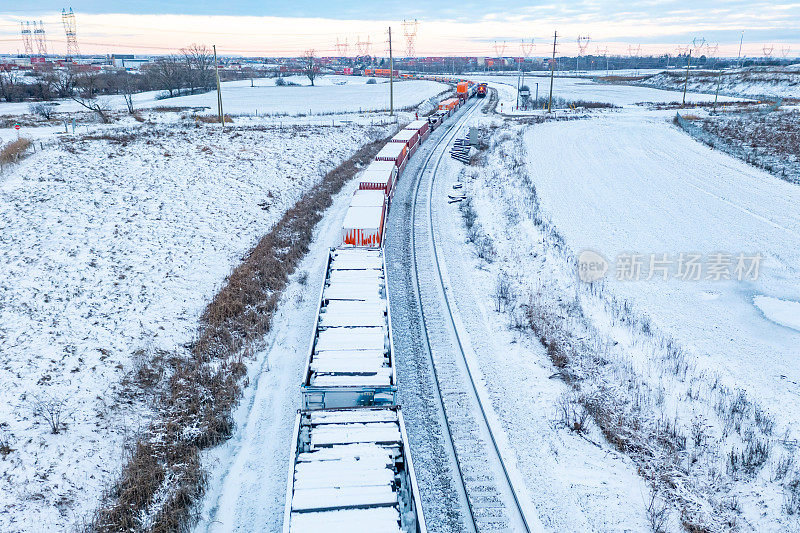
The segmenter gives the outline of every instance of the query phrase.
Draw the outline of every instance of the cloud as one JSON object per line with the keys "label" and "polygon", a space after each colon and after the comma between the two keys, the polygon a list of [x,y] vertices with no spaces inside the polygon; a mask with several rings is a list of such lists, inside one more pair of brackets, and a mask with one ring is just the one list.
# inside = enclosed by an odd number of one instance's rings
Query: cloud
{"label": "cloud", "polygon": [[[641,44],[647,53],[667,53],[699,36],[720,44],[720,54],[736,55],[741,31],[745,29],[745,54],[760,55],[764,42],[790,42],[796,54],[800,49],[800,4],[710,0],[688,3],[669,0],[636,0],[627,3],[589,0],[564,3],[500,0],[493,2],[433,3],[386,1],[352,3],[333,0],[326,2],[303,0],[294,3],[236,2],[224,6],[232,10],[231,14],[214,14],[217,5],[206,1],[152,0],[125,3],[110,1],[73,4],[77,16],[78,38],[83,53],[135,52],[157,54],[175,52],[193,42],[217,45],[222,53],[265,56],[296,55],[312,47],[321,55],[334,55],[336,38],[348,38],[351,45],[359,38],[372,41],[372,55],[387,55],[386,28],[392,24],[398,53],[402,55],[403,40],[400,22],[389,18],[416,17],[420,19],[416,48],[418,55],[493,55],[494,41],[507,41],[506,55],[519,55],[519,40],[534,38],[537,45],[535,54],[543,56],[552,45],[553,31],[559,31],[559,54],[575,55],[578,35],[591,35],[592,44],[608,44],[611,53],[627,53],[627,44]],[[60,14],[60,3],[42,0],[36,4],[43,10],[34,15],[45,22],[52,49],[64,51]],[[14,52],[20,48],[18,22],[35,14],[0,12],[0,52]],[[274,11],[278,16],[265,16],[264,11]],[[96,12],[118,8],[120,12]],[[319,16],[300,16],[312,12]]]}

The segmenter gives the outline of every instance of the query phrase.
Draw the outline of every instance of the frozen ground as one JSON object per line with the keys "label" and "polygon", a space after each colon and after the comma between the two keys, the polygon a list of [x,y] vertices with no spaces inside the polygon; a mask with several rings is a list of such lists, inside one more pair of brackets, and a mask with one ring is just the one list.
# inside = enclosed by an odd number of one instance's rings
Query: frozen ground
{"label": "frozen ground", "polygon": [[[222,91],[224,112],[230,114],[287,114],[291,115],[352,112],[383,111],[389,109],[389,90],[385,84],[388,80],[376,77],[376,84],[366,84],[366,77],[330,75],[317,78],[314,87],[309,86],[308,78],[300,76],[286,77],[287,82],[297,83],[301,86],[275,86],[275,79],[256,79],[253,88],[249,79],[222,83]],[[215,112],[217,107],[216,92],[162,99],[156,99],[164,91],[151,91],[134,95],[134,107],[139,108],[170,107],[188,107],[205,108]],[[449,88],[443,84],[429,81],[408,80],[394,82],[394,108],[398,109],[415,106]],[[0,103],[0,115],[17,115],[30,113],[28,103],[5,103]],[[122,96],[106,96],[97,99],[108,108],[114,110],[125,110],[126,106]],[[56,108],[58,112],[70,112],[85,111],[78,103],[71,100],[60,100]]]}
{"label": "frozen ground", "polygon": [[[545,531],[648,531],[644,507],[650,492],[629,459],[613,450],[598,432],[584,437],[570,431],[557,421],[559,397],[570,389],[566,384],[553,378],[553,367],[544,348],[535,339],[526,337],[511,329],[506,314],[496,312],[493,300],[498,269],[475,255],[468,241],[458,204],[447,203],[448,195],[457,194],[451,185],[460,179],[461,164],[446,158],[435,178],[433,194],[433,220],[440,257],[444,259],[445,283],[449,288],[459,321],[469,333],[464,338],[474,359],[471,363],[473,373],[488,396],[497,419],[504,433],[505,453],[511,454]],[[498,257],[521,264],[528,249],[514,239],[528,240],[525,225],[517,223],[505,230],[510,238],[505,241],[496,240]],[[500,212],[497,190],[488,190],[473,183],[469,193],[481,207],[484,220],[491,223],[491,216]],[[500,168],[488,170],[484,179],[500,178],[506,174]],[[493,232],[503,225],[505,218],[497,217]]]}
{"label": "frozen ground", "polygon": [[[758,211],[763,220],[755,223],[728,203],[720,205],[700,192],[689,168],[647,161],[663,150],[698,166],[705,183],[727,199],[742,202],[730,182],[754,192],[753,205],[766,187],[779,196],[792,187],[778,180],[756,185],[750,173],[759,172],[719,155],[710,155],[669,125],[644,115],[624,117],[624,113],[590,120],[547,123],[528,127],[524,138],[529,166],[522,172],[516,164],[523,144],[522,127],[501,130],[493,136],[490,164],[465,170],[465,189],[478,215],[468,234],[480,283],[460,275],[453,291],[472,292],[463,302],[483,301],[486,308],[476,316],[495,321],[486,365],[495,353],[502,362],[486,372],[489,389],[497,389],[496,410],[523,411],[526,402],[515,402],[513,391],[522,390],[559,413],[550,419],[565,424],[563,407],[567,406],[573,424],[582,401],[586,409],[603,415],[598,406],[608,401],[622,421],[631,415],[635,423],[602,421],[603,432],[622,439],[639,472],[658,489],[658,501],[670,500],[666,530],[678,532],[685,521],[711,530],[778,531],[798,528],[793,480],[798,475],[792,459],[796,433],[796,414],[779,408],[797,403],[796,394],[785,382],[776,388],[777,373],[795,363],[796,332],[756,318],[751,289],[796,287],[786,275],[796,260],[763,273],[765,278],[736,290],[731,282],[699,281],[613,281],[616,271],[612,262],[606,283],[593,287],[577,280],[574,253],[588,247],[607,255],[622,251],[646,254],[656,242],[659,254],[670,253],[673,246],[704,253],[708,245],[717,252],[756,234],[762,246],[782,232],[769,224],[769,217],[787,210],[785,205]],[[521,344],[539,338],[556,341],[549,360],[539,355],[540,364],[554,373],[529,383],[503,383],[526,378],[525,372],[504,374],[505,363],[514,351],[496,347],[505,335]],[[756,302],[773,321],[788,321],[796,300],[757,297]],[[596,511],[583,514],[588,524],[566,528],[637,528],[632,518],[614,522],[616,515]],[[587,484],[569,487],[575,494],[626,463],[608,457],[580,477]],[[616,502],[614,494],[650,518],[646,488],[635,501],[606,482],[599,493]],[[561,372],[555,365],[562,352],[575,392],[556,398]],[[742,468],[739,460],[757,441],[766,455]],[[634,158],[616,158],[604,139],[617,138],[620,151]],[[582,431],[602,448],[606,444],[592,425]],[[701,167],[693,154],[711,159],[720,171]],[[536,343],[524,361],[534,361],[543,350]],[[652,431],[663,436],[636,444],[638,437]],[[520,338],[502,332],[502,328],[520,328]],[[525,430],[509,423],[509,437]],[[652,139],[654,145],[641,148],[641,138]],[[498,297],[501,282],[508,286],[504,298]],[[547,480],[541,484],[558,489],[560,484]],[[537,459],[533,451],[520,464]],[[565,476],[570,470],[562,466],[555,472]],[[580,458],[586,461],[592,454],[582,450]],[[784,393],[778,404],[769,396]],[[564,520],[560,510],[550,519]],[[791,237],[783,245],[795,249]],[[490,336],[478,334],[479,344]],[[624,142],[626,133],[637,141]],[[691,227],[697,219],[704,227]]]}
{"label": "frozen ground", "polygon": [[[739,70],[723,71],[722,76],[718,77],[719,71],[690,71],[688,90],[700,91],[713,94],[717,90],[718,80],[720,94],[735,95],[746,97],[777,97],[800,98],[800,69],[796,66],[788,67],[755,67]],[[682,91],[685,80],[685,71],[674,71],[657,74],[638,83],[669,89]]]}
{"label": "frozen ground", "polygon": [[[0,438],[13,450],[0,459],[0,531],[64,530],[91,514],[105,485],[112,480],[120,465],[122,442],[145,422],[149,413],[147,404],[120,382],[136,366],[136,350],[181,351],[195,331],[199,312],[241,256],[310,185],[363,144],[375,131],[368,127],[243,128],[222,133],[212,126],[187,127],[163,125],[120,132],[113,140],[67,140],[30,157],[0,176],[0,254],[3,274],[0,284],[0,388],[5,395],[0,407]],[[35,407],[54,401],[63,404],[65,430],[55,436]]]}
{"label": "frozen ground", "polygon": [[686,281],[680,280],[616,281],[613,269],[607,279],[616,294],[630,300],[693,353],[698,367],[721,372],[728,382],[759,399],[794,432],[800,428],[800,411],[781,408],[800,402],[800,333],[768,319],[754,304],[754,298],[762,296],[800,302],[800,287],[797,282],[800,248],[800,188],[698,143],[662,119],[630,115],[580,121],[545,124],[531,129],[526,137],[530,160],[530,169],[544,208],[573,250],[595,249],[613,263],[619,254],[635,252],[643,255],[667,253],[674,262],[680,254],[701,253],[707,268],[713,253],[731,254],[729,269],[733,278],[737,254],[764,256],[758,280],[712,280]]}

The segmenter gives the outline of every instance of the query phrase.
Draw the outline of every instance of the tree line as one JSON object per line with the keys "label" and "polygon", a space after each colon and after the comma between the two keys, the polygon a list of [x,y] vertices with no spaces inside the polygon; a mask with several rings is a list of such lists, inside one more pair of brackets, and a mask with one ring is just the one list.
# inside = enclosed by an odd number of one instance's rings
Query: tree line
{"label": "tree line", "polygon": [[38,71],[31,73],[16,71],[0,72],[0,101],[12,102],[33,101],[46,101],[58,98],[72,98],[93,99],[98,96],[120,94],[126,96],[145,91],[164,91],[164,96],[169,97],[208,91],[215,87],[215,79],[213,54],[206,46],[194,44],[181,50],[181,54],[162,57],[150,63],[144,64],[137,74],[123,70],[111,71],[84,70],[77,65],[50,71]]}

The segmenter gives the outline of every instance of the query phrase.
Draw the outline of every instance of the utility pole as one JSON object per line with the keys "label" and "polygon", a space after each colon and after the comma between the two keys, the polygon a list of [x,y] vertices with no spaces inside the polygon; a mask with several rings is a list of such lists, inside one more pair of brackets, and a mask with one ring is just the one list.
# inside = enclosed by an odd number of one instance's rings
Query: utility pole
{"label": "utility pole", "polygon": [[224,123],[223,104],[222,105],[221,87],[218,66],[217,54],[215,45],[213,45],[214,61],[216,79],[218,102],[218,114],[220,122],[222,126],[223,132],[225,127]]}
{"label": "utility pole", "polygon": [[687,63],[685,81],[683,93],[682,107],[685,107],[685,103],[688,84],[690,66],[692,49],[690,45],[688,48]]}
{"label": "utility pole", "polygon": [[552,56],[551,67],[550,90],[547,110],[549,114],[551,111],[552,100],[553,90],[554,72],[555,68],[556,46],[557,40],[557,30],[554,34],[553,54]]}
{"label": "utility pole", "polygon": [[737,68],[741,68],[741,53],[742,49],[743,39],[744,30],[742,30],[740,38],[740,43],[739,50],[737,58]]}
{"label": "utility pole", "polygon": [[392,46],[391,31],[391,27],[389,27],[388,35],[389,39],[389,48],[390,70],[390,116],[394,116],[393,109],[393,79],[394,75],[393,62]]}

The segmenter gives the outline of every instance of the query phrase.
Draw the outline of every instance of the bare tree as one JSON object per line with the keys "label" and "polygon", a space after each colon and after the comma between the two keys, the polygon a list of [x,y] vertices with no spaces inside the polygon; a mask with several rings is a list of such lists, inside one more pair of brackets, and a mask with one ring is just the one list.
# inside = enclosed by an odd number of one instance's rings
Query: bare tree
{"label": "bare tree", "polygon": [[108,113],[108,109],[102,99],[94,99],[76,95],[72,95],[71,99],[90,111],[94,112],[103,123],[110,123],[111,119]]}
{"label": "bare tree", "polygon": [[308,50],[302,58],[304,66],[303,69],[304,73],[308,78],[310,80],[311,86],[314,86],[314,81],[317,74],[318,67],[315,67],[315,50]]}
{"label": "bare tree", "polygon": [[131,74],[126,71],[121,71],[115,75],[111,80],[112,89],[117,93],[122,95],[126,104],[127,109],[130,114],[134,114],[133,95],[136,91],[136,85]]}
{"label": "bare tree", "polygon": [[29,104],[29,111],[33,114],[38,115],[47,120],[49,120],[53,117],[54,111],[53,105],[45,103],[39,102],[40,103]]}
{"label": "bare tree", "polygon": [[48,424],[52,434],[58,434],[67,427],[64,421],[69,415],[67,408],[67,401],[47,396],[36,400],[34,406],[34,414],[43,417]]}
{"label": "bare tree", "polygon": [[204,45],[200,45],[195,43],[189,47],[181,50],[188,70],[187,80],[192,93],[196,89],[201,89],[206,90],[212,88],[213,84],[213,77],[212,73],[213,65],[213,53]]}
{"label": "bare tree", "polygon": [[0,97],[8,102],[20,101],[22,97],[18,86],[20,82],[19,76],[16,71],[8,70],[10,71],[0,71]]}
{"label": "bare tree", "polygon": [[75,75],[71,68],[66,68],[55,72],[55,80],[54,87],[57,95],[62,98],[70,97],[74,91],[75,83]]}
{"label": "bare tree", "polygon": [[99,72],[91,70],[75,76],[74,83],[75,88],[78,89],[82,97],[89,99],[94,98],[102,91],[106,88],[106,83],[101,77]]}
{"label": "bare tree", "polygon": [[186,67],[174,56],[167,56],[156,61],[147,71],[154,76],[154,84],[157,88],[167,91],[170,97],[176,96],[185,85],[186,77]]}

